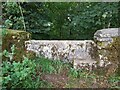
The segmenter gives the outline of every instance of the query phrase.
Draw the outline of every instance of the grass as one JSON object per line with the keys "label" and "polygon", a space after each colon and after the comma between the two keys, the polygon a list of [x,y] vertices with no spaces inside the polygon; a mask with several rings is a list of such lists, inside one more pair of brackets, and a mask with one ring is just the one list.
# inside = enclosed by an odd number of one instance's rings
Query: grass
{"label": "grass", "polygon": [[[51,60],[43,58],[37,58],[36,61],[37,64],[37,68],[39,68],[38,72],[39,70],[42,76],[43,73],[43,75],[48,74],[58,74],[62,75],[60,74],[64,72],[68,73],[65,75],[69,78],[68,83],[65,83],[67,84],[63,87],[70,88],[76,88],[80,87],[85,88],[83,87],[87,88],[91,88],[94,83],[97,84],[96,87],[103,87],[101,86],[100,85],[101,81],[100,83],[99,78],[100,80],[102,79],[104,80],[103,76],[96,74],[97,73],[93,71],[91,72],[90,72],[86,70],[81,69],[77,70],[72,67],[71,64],[67,63],[63,63],[62,61],[58,60],[54,61],[56,60]],[[109,77],[107,82],[109,82],[109,85],[108,86],[112,88],[117,87],[115,88],[119,88],[117,84],[115,83],[118,83],[120,81],[120,77],[119,76],[111,75],[113,76]],[[65,71],[66,69],[67,71],[67,72]],[[53,84],[52,84],[53,86],[55,85]]]}
{"label": "grass", "polygon": [[70,66],[70,64],[66,63],[61,62],[63,61],[57,60],[52,60],[41,57],[40,58],[36,58],[37,69],[38,68],[39,68],[41,72],[45,74],[45,73],[48,74],[54,74],[52,73],[57,74],[58,74],[65,68],[71,67]]}
{"label": "grass", "polygon": [[[24,86],[22,87],[33,88],[59,88],[57,87],[63,88],[61,87],[68,88],[97,88],[95,87],[99,88],[103,88],[104,87],[105,89],[105,86],[101,85],[101,81],[99,80],[103,80],[104,82],[104,76],[98,75],[95,71],[91,71],[91,72],[86,70],[80,69],[74,69],[71,64],[62,62],[63,61],[58,60],[54,60],[46,59],[42,57],[39,57],[34,59],[35,63],[34,63],[36,67],[35,72],[33,75],[32,80],[30,79],[26,79],[24,82]],[[107,83],[108,82],[106,87],[113,88],[120,88],[120,85],[119,87],[118,82],[120,82],[120,76],[119,76],[115,74],[111,76],[107,79]],[[66,82],[62,82],[65,81],[61,78],[65,77]],[[48,77],[45,77],[46,76]],[[45,79],[46,78],[48,79]],[[58,79],[55,79],[56,78]]]}

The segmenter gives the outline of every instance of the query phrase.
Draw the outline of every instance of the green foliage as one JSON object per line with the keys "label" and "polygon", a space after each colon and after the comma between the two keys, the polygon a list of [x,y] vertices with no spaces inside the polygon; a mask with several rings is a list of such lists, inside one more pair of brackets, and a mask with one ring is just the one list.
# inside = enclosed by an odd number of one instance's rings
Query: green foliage
{"label": "green foliage", "polygon": [[112,87],[113,88],[120,88],[119,84],[120,80],[120,76],[119,76],[115,74],[111,76],[110,76],[108,80]]}
{"label": "green foliage", "polygon": [[94,72],[90,72],[83,69],[77,69],[79,70],[72,68],[70,68],[68,74],[69,77],[78,78],[83,79],[87,79],[85,80],[89,79],[93,79],[97,77],[95,75]]}
{"label": "green foliage", "polygon": [[36,76],[36,71],[35,73],[36,67],[36,65],[35,60],[29,60],[28,58],[24,57],[24,59],[21,63],[19,62],[15,62],[15,61],[12,63],[7,61],[3,61],[2,66],[2,75],[3,73],[2,82],[3,88],[41,88],[41,87],[43,88],[52,87],[51,84],[47,83],[49,82],[43,81],[40,79],[40,75],[38,76]]}
{"label": "green foliage", "polygon": [[88,72],[82,69],[78,69],[70,68],[68,75],[68,76],[72,77],[71,76],[75,78],[84,78],[87,74]]}
{"label": "green foliage", "polygon": [[[3,61],[2,64],[2,70],[3,78],[2,76],[3,82],[3,87],[16,88],[16,87],[25,88],[51,88],[54,86],[47,81],[41,80],[41,75],[45,75],[48,74],[48,75],[52,74],[57,74],[61,75],[62,72],[64,72],[64,70],[68,70],[68,75],[65,76],[68,76],[69,80],[66,87],[71,87],[71,85],[75,84],[79,85],[79,82],[80,80],[86,83],[87,85],[91,85],[95,82],[93,81],[96,80],[99,78],[103,78],[103,76],[96,75],[94,72],[95,71],[91,72],[81,69],[75,70],[77,69],[71,68],[70,64],[66,63],[64,63],[61,61],[56,60],[51,60],[40,57],[41,58],[36,58],[33,60],[29,60],[28,58],[24,57],[24,60],[21,62],[17,62],[13,61],[13,63],[12,63],[8,61]],[[119,88],[118,83],[120,81],[120,77],[115,75],[108,78],[108,79],[110,86],[111,87],[115,88]],[[95,83],[100,83],[98,82],[97,82]],[[69,81],[72,80],[74,81]],[[88,87],[90,86],[86,86]]]}
{"label": "green foliage", "polygon": [[15,45],[12,45],[11,49],[11,53],[6,50],[3,51],[3,55],[6,57],[8,57],[11,62],[13,60],[13,56],[15,53]]}
{"label": "green foliage", "polygon": [[[35,61],[29,60],[27,59],[29,58],[24,57],[24,59],[22,63],[13,61],[13,63],[12,63],[8,61],[3,61],[2,66],[3,81],[3,86],[5,87],[9,87],[13,88],[17,87],[21,87],[25,86],[24,87],[29,87],[24,85],[28,84],[26,83],[31,83],[29,82],[32,81],[32,78],[35,73],[35,66],[36,66],[34,62]],[[26,81],[27,79],[27,82]]]}
{"label": "green foliage", "polygon": [[69,76],[73,76],[73,77],[77,78],[79,74],[77,70],[73,68],[71,68],[69,72]]}
{"label": "green foliage", "polygon": [[61,61],[59,60],[57,60],[53,62],[53,65],[55,65],[56,72],[59,73],[61,72],[64,67],[65,64]]}
{"label": "green foliage", "polygon": [[[38,3],[32,2],[33,3],[29,2],[20,3],[14,2],[5,2],[7,3],[3,3],[3,16],[4,24],[8,27],[6,28],[17,29],[24,29],[24,25],[28,31],[32,33],[32,38],[35,39],[92,39],[95,31],[100,29],[107,28],[115,27],[119,27],[118,22],[118,2],[84,2],[80,3],[76,2],[61,2],[57,3],[51,2],[36,2]],[[21,11],[22,10],[23,15],[22,17]],[[20,8],[21,6],[21,10]]]}
{"label": "green foliage", "polygon": [[77,70],[73,68],[70,68],[68,75],[68,76],[72,77],[71,76],[75,78],[79,78],[78,77],[83,75],[81,72],[81,70]]}
{"label": "green foliage", "polygon": [[42,72],[45,73],[50,73],[48,74],[56,73],[60,73],[62,69],[63,69],[65,64],[61,61],[59,60],[55,60],[55,61],[47,59],[40,57],[42,58],[39,58],[36,60],[38,64],[38,67],[40,67]]}
{"label": "green foliage", "polygon": [[[54,76],[53,74],[57,74],[60,75],[66,70],[68,71],[68,75],[64,74],[71,80],[73,80],[72,82],[68,81],[68,86],[65,87],[71,87],[71,85],[75,84],[74,81],[79,85],[80,84],[79,82],[80,80],[86,83],[83,83],[89,85],[87,86],[88,88],[90,84],[91,85],[95,83],[100,84],[102,84],[98,82],[100,81],[96,82],[96,81],[104,77],[105,76],[95,75],[94,71],[89,72],[89,71],[81,69],[75,70],[77,69],[71,68],[70,64],[66,63],[61,62],[63,61],[57,60],[53,60],[47,59],[40,57],[42,58],[37,58],[33,60],[27,59],[29,58],[24,57],[24,60],[22,62],[18,62],[12,61],[12,58],[15,53],[15,46],[14,44],[11,48],[11,53],[6,50],[3,51],[3,54],[4,56],[9,58],[11,60],[9,61],[6,60],[1,63],[2,69],[2,82],[3,88],[42,88],[49,88],[54,87],[49,82],[41,80],[41,75],[43,75],[48,74],[48,75],[52,74]],[[119,86],[120,76],[116,75],[114,75],[110,77],[109,76],[108,81],[110,85],[109,87],[116,88],[120,88]],[[1,76],[0,78],[0,83],[1,81]],[[79,81],[76,81],[77,80]]]}
{"label": "green foliage", "polygon": [[[23,58],[25,59],[21,62],[16,62],[12,60],[14,58],[12,58],[15,53],[15,46],[14,44],[11,48],[11,53],[10,53],[6,50],[4,50],[2,54],[6,57],[7,57],[11,60],[10,61],[8,60],[4,60],[1,65],[2,69],[2,84],[3,88],[33,88],[48,87],[52,87],[51,84],[47,83],[49,82],[43,81],[40,79],[40,75],[36,75],[37,71],[36,73],[37,68],[36,70],[36,65],[37,65],[35,60],[31,60],[26,57]],[[1,83],[1,79],[0,81]]]}
{"label": "green foliage", "polygon": [[5,36],[8,32],[4,27],[2,30],[2,36]]}
{"label": "green foliage", "polygon": [[19,4],[16,2],[9,2],[7,3],[3,3],[3,8],[4,6],[3,10],[4,14],[3,15],[4,24],[6,27],[7,28],[20,29],[24,29],[23,22],[23,18],[20,11]]}
{"label": "green foliage", "polygon": [[[115,22],[118,22],[118,16],[117,11],[118,13],[117,9],[118,11],[118,3],[99,3],[101,2],[94,3],[90,2],[92,3],[82,3],[78,4],[78,8],[77,6],[78,10],[77,13],[79,14],[75,15],[70,25],[74,28],[71,28],[76,31],[77,29],[76,35],[80,36],[81,40],[83,37],[83,39],[87,38],[85,39],[90,39],[92,38],[95,31],[101,29],[105,28],[118,27],[118,23]],[[78,39],[80,38],[78,37],[77,37]]]}
{"label": "green foliage", "polygon": [[52,65],[52,61],[49,60],[41,57],[41,59],[40,57],[37,61],[38,65],[38,67],[42,69],[42,71],[41,69],[42,73],[51,73],[49,74],[53,73],[57,72],[56,71],[54,67]]}
{"label": "green foliage", "polygon": [[12,26],[12,21],[8,19],[7,19],[4,24],[5,24],[6,27],[9,28]]}

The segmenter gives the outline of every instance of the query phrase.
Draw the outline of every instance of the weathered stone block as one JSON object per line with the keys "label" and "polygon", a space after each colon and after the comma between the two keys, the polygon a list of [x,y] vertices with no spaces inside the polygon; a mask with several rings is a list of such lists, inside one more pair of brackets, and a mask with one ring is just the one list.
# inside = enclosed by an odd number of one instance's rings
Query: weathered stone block
{"label": "weathered stone block", "polygon": [[[27,50],[29,50],[35,52],[37,56],[43,56],[47,58],[55,60],[58,59],[56,60],[61,60],[65,62],[67,62],[74,63],[74,67],[77,68],[77,67],[82,65],[83,68],[83,65],[84,63],[84,66],[87,65],[91,64],[91,67],[94,62],[95,63],[97,62],[95,61],[97,56],[96,49],[96,44],[91,40],[76,41],[72,41],[66,40],[67,41],[59,40],[51,40],[53,41],[47,40],[28,40],[30,41],[26,41],[25,43]],[[88,62],[88,63],[86,62],[87,60]],[[75,63],[78,62],[80,63]],[[89,63],[92,62],[93,62],[93,63]],[[77,65],[78,64],[80,65]]]}
{"label": "weathered stone block", "polygon": [[[30,40],[31,38],[31,37],[30,33],[24,31],[14,30],[4,29],[2,29],[6,31],[2,31],[6,33],[6,34],[3,35],[2,38],[2,51],[6,50],[10,52],[11,52],[11,49],[12,45],[15,45],[15,54],[13,58],[13,60],[18,61],[24,60],[23,59],[23,55],[26,56],[27,55],[26,52],[27,52],[24,44],[26,40]],[[6,60],[4,56],[3,56],[2,60]]]}
{"label": "weathered stone block", "polygon": [[119,53],[120,47],[119,49],[120,43],[120,36],[119,32],[120,32],[119,28],[110,28],[106,29],[98,30],[94,35],[95,43],[97,44],[99,56],[100,66],[104,67],[108,65],[109,64],[110,64],[110,68],[108,70],[107,75],[106,73],[107,76],[111,74],[112,72],[116,71],[116,70],[118,67],[120,61],[119,60]]}
{"label": "weathered stone block", "polygon": [[94,39],[97,44],[97,46],[99,49],[106,48],[108,48],[106,47],[114,41],[115,40],[113,39],[120,36],[118,32],[119,32],[119,29],[117,28],[109,28],[107,29],[102,29],[97,31],[94,35]]}

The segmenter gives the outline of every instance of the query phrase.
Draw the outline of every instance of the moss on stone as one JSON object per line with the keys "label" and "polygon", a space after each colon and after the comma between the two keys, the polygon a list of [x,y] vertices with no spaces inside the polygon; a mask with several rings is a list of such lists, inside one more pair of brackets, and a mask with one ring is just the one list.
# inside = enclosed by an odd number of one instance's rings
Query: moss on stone
{"label": "moss on stone", "polygon": [[118,37],[114,37],[113,40],[113,44],[112,42],[109,46],[108,44],[108,47],[111,53],[108,57],[109,59],[110,60],[117,65],[117,67],[116,71],[118,74],[119,76],[120,74],[120,54],[119,56],[120,50],[120,36]]}
{"label": "moss on stone", "polygon": [[[15,45],[15,54],[13,60],[15,61],[19,61],[23,60],[23,54],[24,56],[28,56],[30,55],[26,55],[27,49],[26,51],[25,44],[24,45],[25,41],[32,39],[31,38],[31,37],[30,33],[23,31],[15,30],[11,30],[7,29],[6,31],[7,31],[6,35],[2,36],[2,51],[6,50],[10,52],[11,52],[11,49],[10,49],[12,45]],[[3,55],[3,60],[6,60],[4,56]],[[30,52],[31,55],[33,52]]]}
{"label": "moss on stone", "polygon": [[[113,63],[108,67],[110,68],[107,68],[106,75],[107,77],[115,73],[116,71],[119,75],[120,73],[120,66],[119,68],[120,64],[120,59],[119,61],[120,58],[119,53],[120,49],[119,45],[120,47],[120,37],[113,37],[112,40],[113,38],[113,42],[108,44],[106,47],[98,50],[99,54],[103,55],[103,56],[108,58],[108,62],[109,61]],[[105,43],[103,42],[99,42],[100,44],[100,48],[101,47],[104,45],[100,43]]]}
{"label": "moss on stone", "polygon": [[[120,57],[119,53],[120,49],[120,36],[116,34],[113,34],[115,36],[110,35],[110,37],[103,37],[103,36],[95,38],[95,40],[94,40],[97,45],[98,49],[99,56],[100,54],[102,56],[102,60],[106,61],[104,59],[104,57],[107,57],[108,62],[110,62],[113,64],[108,65],[107,68],[105,66],[104,69],[106,68],[106,76],[109,76],[118,71],[119,76],[120,74],[120,66],[119,68],[120,64],[120,59],[119,61]],[[109,31],[107,32],[106,33],[106,34],[112,31],[107,30]],[[104,30],[103,31],[104,33]],[[114,30],[113,32],[114,33]],[[117,31],[116,32],[117,34]],[[110,42],[111,41],[113,42]]]}
{"label": "moss on stone", "polygon": [[112,60],[114,59],[110,57],[114,57],[115,61],[118,61],[119,57],[118,59],[119,55],[119,53],[120,47],[119,49],[120,43],[120,37],[114,37],[113,40],[113,42],[107,46],[107,49],[111,52],[108,57],[110,61],[111,60]]}

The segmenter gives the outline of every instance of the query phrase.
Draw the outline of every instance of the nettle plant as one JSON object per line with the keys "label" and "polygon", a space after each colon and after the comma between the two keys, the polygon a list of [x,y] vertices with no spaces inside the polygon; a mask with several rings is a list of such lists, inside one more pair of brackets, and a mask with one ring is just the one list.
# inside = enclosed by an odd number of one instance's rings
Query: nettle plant
{"label": "nettle plant", "polygon": [[3,51],[3,55],[6,57],[9,57],[10,61],[6,60],[2,62],[2,83],[3,87],[8,88],[23,87],[29,87],[29,86],[28,84],[33,81],[33,79],[35,76],[35,71],[36,65],[34,61],[35,60],[29,60],[28,58],[24,57],[24,60],[22,62],[18,62],[12,61],[15,50],[15,46],[14,44],[11,48],[12,53],[11,51],[11,53],[6,50]]}

